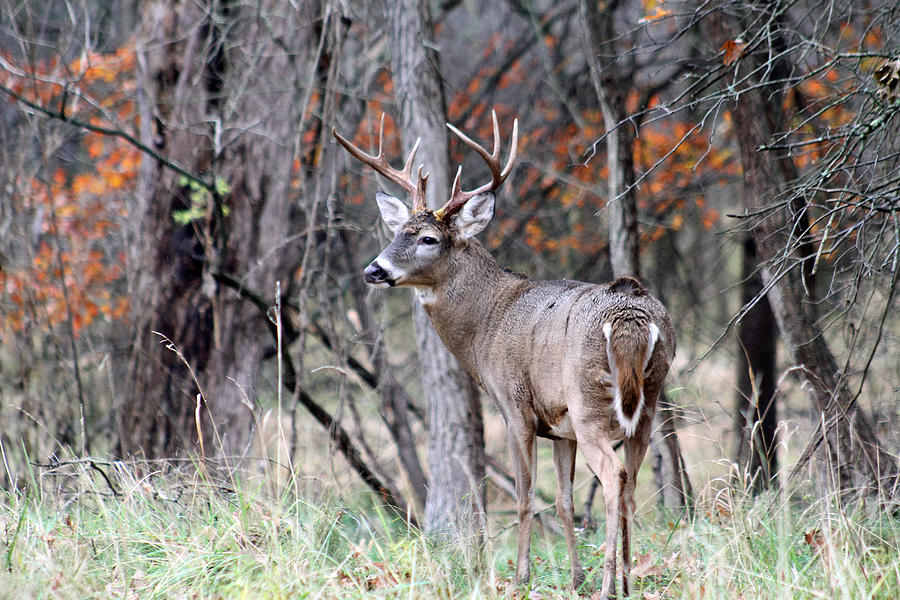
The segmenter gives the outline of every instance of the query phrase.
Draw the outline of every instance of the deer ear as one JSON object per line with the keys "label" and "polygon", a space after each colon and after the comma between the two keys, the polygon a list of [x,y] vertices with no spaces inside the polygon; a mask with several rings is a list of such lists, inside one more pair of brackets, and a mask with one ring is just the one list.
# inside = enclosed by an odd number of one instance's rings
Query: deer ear
{"label": "deer ear", "polygon": [[378,205],[382,219],[388,228],[392,233],[396,233],[399,228],[409,220],[410,215],[409,208],[401,201],[394,197],[379,191],[376,194],[376,201]]}
{"label": "deer ear", "polygon": [[461,234],[464,239],[470,238],[484,230],[493,217],[495,201],[495,195],[491,192],[487,192],[472,198],[464,205],[460,211],[454,218],[454,224]]}

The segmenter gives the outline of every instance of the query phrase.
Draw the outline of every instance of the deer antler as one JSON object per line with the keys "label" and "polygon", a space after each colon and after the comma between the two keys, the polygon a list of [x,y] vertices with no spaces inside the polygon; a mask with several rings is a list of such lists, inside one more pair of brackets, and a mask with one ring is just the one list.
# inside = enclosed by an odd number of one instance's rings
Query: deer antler
{"label": "deer antler", "polygon": [[462,167],[458,168],[453,184],[450,200],[435,213],[436,217],[443,220],[459,211],[468,200],[480,194],[498,189],[511,172],[517,153],[518,124],[517,119],[514,120],[509,157],[505,166],[501,171],[500,164],[500,135],[496,112],[492,110],[493,132],[493,152],[489,153],[484,147],[474,141],[448,122],[447,127],[467,145],[474,149],[485,161],[491,170],[492,180],[475,189],[468,191],[462,190],[460,183]]}
{"label": "deer antler", "polygon": [[421,139],[417,140],[406,161],[403,170],[397,170],[390,166],[383,153],[384,115],[382,115],[379,133],[377,154],[373,156],[364,152],[338,133],[334,127],[332,133],[341,145],[353,156],[385,177],[401,186],[412,196],[413,212],[418,211],[426,208],[426,186],[428,174],[422,174],[423,166],[419,166],[416,177],[417,183],[412,176],[413,162]]}

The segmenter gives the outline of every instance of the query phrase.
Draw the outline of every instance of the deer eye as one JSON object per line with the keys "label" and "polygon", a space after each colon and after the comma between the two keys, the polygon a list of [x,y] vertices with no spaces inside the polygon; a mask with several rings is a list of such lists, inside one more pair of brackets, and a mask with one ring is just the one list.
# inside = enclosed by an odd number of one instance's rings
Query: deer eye
{"label": "deer eye", "polygon": [[426,245],[434,245],[438,243],[437,239],[431,236],[424,236],[418,240],[418,243]]}

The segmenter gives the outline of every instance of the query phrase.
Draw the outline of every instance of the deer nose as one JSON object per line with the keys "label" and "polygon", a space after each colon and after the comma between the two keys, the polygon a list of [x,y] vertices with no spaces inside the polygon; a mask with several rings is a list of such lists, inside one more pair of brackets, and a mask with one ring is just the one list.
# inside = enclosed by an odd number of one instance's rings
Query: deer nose
{"label": "deer nose", "polygon": [[385,283],[388,279],[388,273],[379,265],[377,261],[373,261],[370,265],[367,266],[364,272],[364,278],[367,283],[372,284]]}

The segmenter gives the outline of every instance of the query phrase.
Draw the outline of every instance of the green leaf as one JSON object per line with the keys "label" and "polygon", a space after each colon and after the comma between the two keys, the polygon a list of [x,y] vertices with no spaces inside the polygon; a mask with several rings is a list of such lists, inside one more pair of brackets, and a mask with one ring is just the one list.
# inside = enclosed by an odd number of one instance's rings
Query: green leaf
{"label": "green leaf", "polygon": [[219,196],[223,196],[227,195],[230,191],[230,187],[228,183],[224,179],[220,177],[216,177],[214,185],[217,193]]}

